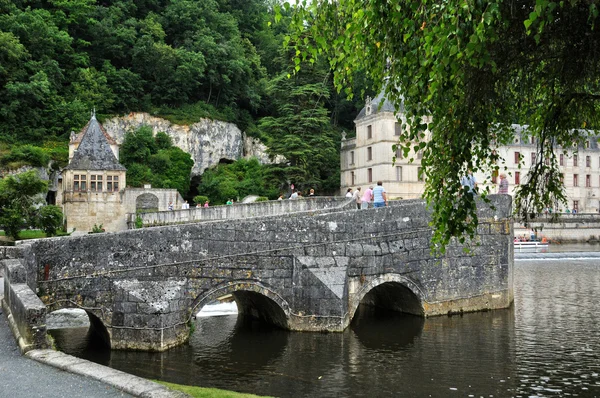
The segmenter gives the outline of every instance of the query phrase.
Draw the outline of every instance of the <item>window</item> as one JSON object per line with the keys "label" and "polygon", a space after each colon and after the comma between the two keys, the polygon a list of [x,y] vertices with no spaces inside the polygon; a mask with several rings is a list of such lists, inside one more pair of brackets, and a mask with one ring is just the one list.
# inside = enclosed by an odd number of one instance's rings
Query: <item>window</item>
{"label": "window", "polygon": [[355,185],[355,173],[353,172],[351,172],[351,184],[349,185],[353,185],[351,186]]}
{"label": "window", "polygon": [[563,185],[564,185],[564,173],[561,173],[560,176],[560,180]]}
{"label": "window", "polygon": [[78,175],[74,175],[73,187],[73,191],[79,191],[80,189],[80,179],[79,181],[80,176]]}
{"label": "window", "polygon": [[400,123],[396,122],[395,125],[395,136],[399,136],[401,135],[402,127]]}
{"label": "window", "polygon": [[367,170],[368,174],[368,181],[370,184],[373,180],[372,175],[372,169],[370,168]]}
{"label": "window", "polygon": [[112,176],[107,176],[107,190],[108,192],[112,192],[113,189]]}
{"label": "window", "polygon": [[403,159],[403,150],[401,148],[397,148],[395,152],[395,155],[396,159]]}
{"label": "window", "polygon": [[531,164],[534,165],[536,161],[536,152],[532,152],[531,155]]}
{"label": "window", "polygon": [[579,202],[578,200],[574,200],[573,203],[573,207],[574,213],[577,212],[579,212],[578,204]]}
{"label": "window", "polygon": [[101,192],[103,184],[102,179],[103,181],[103,176],[99,175],[91,175],[90,178],[90,190],[92,191]]}
{"label": "window", "polygon": [[591,175],[587,174],[589,175],[586,175],[586,187],[591,187]]}
{"label": "window", "polygon": [[84,175],[80,175],[80,191],[87,191],[86,177],[88,176]]}
{"label": "window", "polygon": [[370,161],[372,160],[372,147],[368,147],[367,150],[367,160]]}
{"label": "window", "polygon": [[354,151],[351,151],[350,154],[349,165],[354,165],[355,161],[354,156]]}
{"label": "window", "polygon": [[396,181],[402,181],[402,168],[401,166],[397,166],[396,169]]}
{"label": "window", "polygon": [[424,177],[422,167],[418,167],[417,170],[417,177],[419,181],[424,181]]}
{"label": "window", "polygon": [[587,149],[591,148],[590,147],[590,143],[591,142],[587,141],[584,143],[584,147]]}
{"label": "window", "polygon": [[514,155],[514,162],[515,164],[519,164],[520,160],[520,152],[515,152]]}
{"label": "window", "polygon": [[530,137],[530,142],[531,144],[535,144],[536,142],[536,141],[535,137],[531,136],[533,137]]}
{"label": "window", "polygon": [[586,167],[591,167],[591,158],[590,156],[586,156]]}
{"label": "window", "polygon": [[578,187],[578,176],[579,175],[575,174],[573,176],[573,185],[574,187]]}
{"label": "window", "polygon": [[119,184],[118,179],[119,181],[119,176],[113,176],[113,189],[114,191],[118,191],[119,189]]}
{"label": "window", "polygon": [[515,172],[515,185],[519,185],[520,183],[520,172]]}
{"label": "window", "polygon": [[564,154],[560,154],[559,161],[560,166],[564,166]]}
{"label": "window", "polygon": [[422,159],[423,155],[423,150],[421,150],[417,152],[417,159]]}
{"label": "window", "polygon": [[573,166],[576,167],[578,166],[578,155],[573,155]]}
{"label": "window", "polygon": [[492,183],[495,184],[497,183],[498,176],[499,174],[498,170],[494,170],[492,173]]}
{"label": "window", "polygon": [[372,138],[372,127],[373,126],[369,125],[367,127],[367,138],[370,139]]}

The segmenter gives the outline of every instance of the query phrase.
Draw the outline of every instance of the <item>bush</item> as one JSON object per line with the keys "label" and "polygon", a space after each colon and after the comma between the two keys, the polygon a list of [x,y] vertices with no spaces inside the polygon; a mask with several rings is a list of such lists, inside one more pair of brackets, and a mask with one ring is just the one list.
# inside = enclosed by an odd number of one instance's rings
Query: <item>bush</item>
{"label": "bush", "polygon": [[39,225],[41,230],[48,236],[52,236],[56,235],[63,222],[63,213],[61,208],[57,206],[52,205],[48,205],[41,208],[39,214]]}
{"label": "bush", "polygon": [[255,202],[260,202],[269,201],[269,198],[264,196],[260,196],[262,197],[258,197]]}
{"label": "bush", "polygon": [[9,153],[5,155],[0,159],[0,163],[4,166],[8,166],[11,168],[17,168],[24,165],[28,165],[36,167],[46,167],[50,160],[50,155],[43,150],[42,148],[31,145],[24,145],[22,146],[13,147]]}
{"label": "bush", "polygon": [[209,201],[209,198],[206,196],[202,195],[198,195],[193,198],[194,203],[197,204],[203,205],[206,201]]}

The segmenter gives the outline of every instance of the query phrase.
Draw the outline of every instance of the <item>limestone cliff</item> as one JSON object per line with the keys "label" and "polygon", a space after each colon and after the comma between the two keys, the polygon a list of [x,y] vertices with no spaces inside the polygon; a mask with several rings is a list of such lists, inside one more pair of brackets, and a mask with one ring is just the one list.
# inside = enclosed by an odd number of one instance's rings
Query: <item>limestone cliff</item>
{"label": "limestone cliff", "polygon": [[145,125],[150,126],[154,133],[163,132],[170,136],[174,145],[191,155],[194,162],[192,170],[192,176],[201,175],[205,169],[218,164],[221,159],[233,161],[243,158],[257,157],[263,163],[271,162],[266,153],[266,147],[259,141],[245,135],[235,124],[203,118],[200,122],[188,126],[174,124],[164,119],[152,116],[147,113],[131,113],[128,115],[114,118],[104,121],[103,125],[106,130],[118,143],[122,144],[125,133]]}

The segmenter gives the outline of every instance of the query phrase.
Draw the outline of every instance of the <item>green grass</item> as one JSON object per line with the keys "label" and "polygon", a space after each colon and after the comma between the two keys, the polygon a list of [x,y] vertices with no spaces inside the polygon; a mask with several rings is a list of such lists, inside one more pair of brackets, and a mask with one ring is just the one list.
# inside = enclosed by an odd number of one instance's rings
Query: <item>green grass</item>
{"label": "green grass", "polygon": [[[42,231],[33,229],[34,230],[22,230],[19,234],[19,240],[36,239],[43,238],[47,238],[46,234]],[[70,234],[59,231],[56,236],[67,236]],[[6,236],[5,232],[4,231],[0,231],[0,236]]]}
{"label": "green grass", "polygon": [[164,381],[154,380],[156,382],[164,385],[171,389],[183,392],[195,398],[255,398],[260,397],[256,395],[240,393],[212,388],[208,388],[193,386],[189,386],[165,382]]}

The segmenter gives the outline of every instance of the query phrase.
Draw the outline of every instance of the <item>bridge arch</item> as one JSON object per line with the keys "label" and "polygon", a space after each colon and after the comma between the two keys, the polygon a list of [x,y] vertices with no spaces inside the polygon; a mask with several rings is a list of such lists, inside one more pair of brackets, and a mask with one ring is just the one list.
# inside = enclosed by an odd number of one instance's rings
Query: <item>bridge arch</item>
{"label": "bridge arch", "polygon": [[289,320],[291,312],[289,305],[279,294],[270,288],[256,281],[244,281],[242,282],[232,282],[219,285],[211,289],[207,292],[196,298],[192,307],[192,313],[198,312],[203,306],[224,296],[231,294],[237,305],[239,314],[250,316],[284,329],[289,329]]}
{"label": "bridge arch", "polygon": [[410,279],[398,274],[389,273],[376,276],[367,282],[362,284],[360,288],[350,300],[349,319],[351,322],[354,317],[358,308],[361,303],[386,308],[394,311],[406,313],[419,316],[424,316],[424,295],[418,286]]}

